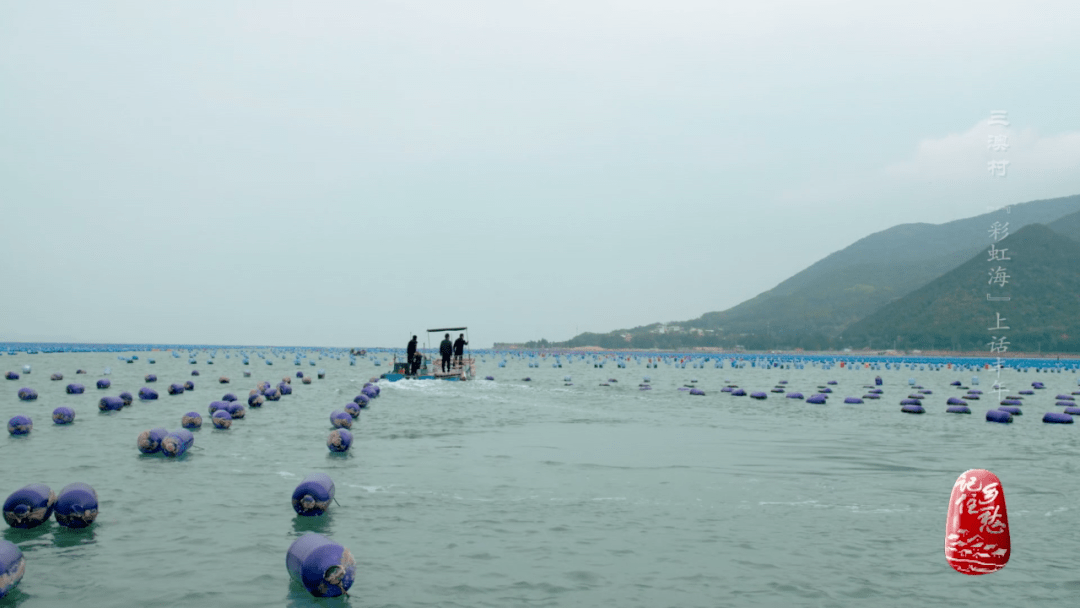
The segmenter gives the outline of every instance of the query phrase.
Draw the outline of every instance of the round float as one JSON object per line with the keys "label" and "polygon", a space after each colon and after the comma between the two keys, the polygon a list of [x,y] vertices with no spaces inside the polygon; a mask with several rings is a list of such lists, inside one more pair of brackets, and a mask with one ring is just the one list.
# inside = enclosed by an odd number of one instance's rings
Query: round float
{"label": "round float", "polygon": [[320,516],[326,512],[335,494],[335,486],[329,475],[322,473],[312,473],[307,475],[295,489],[292,495],[292,505],[297,514],[304,516]]}
{"label": "round float", "polygon": [[351,445],[353,438],[351,432],[345,429],[336,429],[330,432],[327,441],[327,447],[332,452],[346,452]]}
{"label": "round float", "polygon": [[355,579],[355,560],[347,549],[318,533],[309,532],[292,543],[288,550],[286,558],[286,567],[291,577],[302,584],[315,597],[337,597],[348,591]]}
{"label": "round float", "polygon": [[3,505],[3,517],[10,527],[26,529],[33,528],[42,524],[51,517],[56,501],[56,496],[46,484],[30,484],[16,491],[7,497]]}
{"label": "round float", "polygon": [[232,416],[227,411],[219,410],[212,415],[212,423],[216,429],[226,430],[230,428],[232,423]]}
{"label": "round float", "polygon": [[62,406],[54,409],[52,413],[52,418],[55,424],[63,425],[72,423],[75,417],[75,411],[71,408]]}
{"label": "round float", "polygon": [[8,420],[7,431],[12,435],[26,435],[32,430],[33,424],[30,417],[22,415],[17,415]]}
{"label": "round float", "polygon": [[202,416],[197,412],[188,412],[181,417],[181,425],[183,429],[196,429],[201,428],[202,422]]}
{"label": "round float", "polygon": [[172,432],[162,439],[160,448],[162,453],[169,457],[178,457],[182,455],[193,445],[194,437],[190,431],[183,428]]}
{"label": "round float", "polygon": [[160,450],[161,440],[168,435],[168,431],[163,428],[156,428],[141,432],[137,439],[137,446],[140,452],[144,454],[154,454]]}
{"label": "round float", "polygon": [[98,498],[95,490],[88,484],[77,482],[65,486],[58,494],[54,510],[56,521],[62,526],[75,529],[87,527],[93,523],[98,514]]}
{"label": "round float", "polygon": [[25,573],[25,558],[17,545],[7,540],[0,540],[0,599],[7,595],[19,584]]}

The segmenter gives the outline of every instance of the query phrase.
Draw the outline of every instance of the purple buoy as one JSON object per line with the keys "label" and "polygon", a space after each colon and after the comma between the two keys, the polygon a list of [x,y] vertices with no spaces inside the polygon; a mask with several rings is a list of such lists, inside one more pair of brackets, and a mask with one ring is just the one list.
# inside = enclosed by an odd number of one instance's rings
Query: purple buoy
{"label": "purple buoy", "polygon": [[216,429],[225,430],[230,429],[232,422],[232,416],[227,411],[219,410],[213,414],[211,419],[213,424]]}
{"label": "purple buoy", "polygon": [[249,407],[260,407],[265,403],[265,398],[262,394],[254,393],[255,394],[249,395],[248,402]]}
{"label": "purple buoy", "polygon": [[367,408],[370,402],[370,398],[366,395],[360,394],[355,397],[353,401],[362,409]]}
{"label": "purple buoy", "polygon": [[805,403],[814,404],[826,404],[827,400],[825,395],[821,394],[816,394],[805,400]]}
{"label": "purple buoy", "polygon": [[66,390],[67,394],[84,394],[85,389],[84,385],[74,383],[67,385]]}
{"label": "purple buoy", "polygon": [[27,529],[37,527],[49,519],[53,512],[57,497],[46,484],[30,484],[14,492],[8,496],[3,505],[3,516],[7,524],[14,528]]}
{"label": "purple buoy", "polygon": [[54,409],[52,413],[52,418],[55,424],[63,425],[72,423],[75,417],[75,411],[71,408],[62,406]]}
{"label": "purple buoy", "polygon": [[986,414],[986,419],[988,422],[1007,423],[1011,423],[1013,420],[1012,414],[1006,411],[998,410],[988,410]]}
{"label": "purple buoy", "polygon": [[1043,423],[1072,424],[1073,420],[1072,416],[1066,413],[1048,412],[1043,417]]}
{"label": "purple buoy", "polygon": [[167,391],[169,395],[179,395],[184,393],[185,389],[183,385],[176,383],[171,383],[168,388]]}
{"label": "purple buoy", "polygon": [[790,392],[785,395],[786,398],[791,399],[800,399],[800,400],[804,399],[804,397],[802,393],[798,392]]}
{"label": "purple buoy", "polygon": [[288,550],[286,558],[286,567],[292,579],[301,583],[315,597],[336,597],[346,593],[355,580],[355,560],[347,549],[318,533],[308,532],[292,543]]}
{"label": "purple buoy", "polygon": [[358,418],[360,414],[360,409],[359,405],[354,402],[349,402],[344,406],[343,410],[350,415],[354,419]]}
{"label": "purple buoy", "polygon": [[998,408],[999,410],[1007,412],[1014,416],[1022,415],[1021,407],[1015,406],[1005,405]]}
{"label": "purple buoy", "polygon": [[844,403],[849,404],[863,404],[864,402],[863,400],[857,397],[846,397],[844,401]]}
{"label": "purple buoy", "polygon": [[227,411],[234,420],[239,419],[243,419],[246,415],[246,409],[241,402],[223,402],[227,404],[224,411]]}
{"label": "purple buoy", "polygon": [[1072,415],[1080,415],[1080,407],[1077,407],[1074,406],[1070,407],[1066,407],[1064,411],[1064,413]]}
{"label": "purple buoy", "polygon": [[971,409],[964,405],[952,405],[946,408],[946,412],[948,413],[967,414],[971,414]]}
{"label": "purple buoy", "polygon": [[19,584],[25,573],[25,558],[17,545],[8,540],[0,540],[0,599],[7,595]]}
{"label": "purple buoy", "polygon": [[10,380],[17,380],[21,377],[18,373],[10,371],[9,371],[5,373],[5,379]]}
{"label": "purple buoy", "polygon": [[116,411],[121,410],[124,406],[123,400],[118,397],[108,396],[100,398],[98,405],[99,410],[103,412],[110,411]]}
{"label": "purple buoy", "polygon": [[183,429],[197,429],[201,428],[202,422],[202,416],[197,412],[188,412],[181,417],[181,425]]}
{"label": "purple buoy", "polygon": [[138,392],[138,396],[140,400],[154,400],[158,399],[158,393],[154,390],[147,387],[142,387]]}
{"label": "purple buoy", "polygon": [[292,495],[292,505],[297,514],[303,516],[321,516],[328,510],[335,494],[335,486],[330,476],[324,473],[312,473],[307,475],[295,489]]}
{"label": "purple buoy", "polygon": [[177,457],[182,456],[193,444],[194,440],[194,436],[188,429],[180,429],[170,433],[162,439],[160,449],[167,457]]}
{"label": "purple buoy", "polygon": [[236,395],[232,393],[227,393],[220,399],[223,401],[229,401],[227,402],[237,401],[238,399]]}
{"label": "purple buoy", "polygon": [[57,496],[54,510],[56,521],[62,526],[74,529],[85,528],[92,524],[98,515],[98,497],[95,490],[88,484],[77,482],[65,486]]}
{"label": "purple buoy", "polygon": [[96,387],[99,389],[107,389],[111,387],[111,380],[102,378],[96,381]]}
{"label": "purple buoy", "polygon": [[157,453],[160,449],[161,440],[168,435],[168,431],[163,428],[156,428],[141,432],[137,439],[137,446],[140,452],[144,454],[152,454]]}
{"label": "purple buoy", "polygon": [[705,392],[701,389],[697,388],[692,388],[688,391],[690,395],[700,396],[704,396]]}
{"label": "purple buoy", "polygon": [[157,381],[157,376],[154,374],[147,374],[144,378],[144,382],[148,383],[152,383]]}
{"label": "purple buoy", "polygon": [[227,405],[232,402],[220,401],[214,401],[209,404],[208,409],[208,413],[211,415],[220,410],[228,411]]}
{"label": "purple buoy", "polygon": [[352,416],[351,416],[343,411],[337,409],[330,413],[330,424],[332,424],[335,429],[352,429]]}
{"label": "purple buoy", "polygon": [[133,402],[133,396],[128,392],[123,392],[118,396],[122,401],[124,406],[130,406]]}
{"label": "purple buoy", "polygon": [[946,403],[951,406],[955,405],[956,406],[962,406],[966,405],[965,401],[962,399],[954,397],[949,397]]}
{"label": "purple buoy", "polygon": [[185,381],[183,384],[184,389],[187,390],[194,390],[195,387],[192,381]]}
{"label": "purple buoy", "polygon": [[346,452],[351,445],[353,438],[351,432],[345,429],[336,429],[330,432],[327,441],[327,447],[332,452]]}
{"label": "purple buoy", "polygon": [[31,418],[23,415],[17,415],[9,419],[7,427],[9,434],[14,435],[28,435],[32,429],[33,425]]}
{"label": "purple buoy", "polygon": [[752,392],[749,396],[754,399],[761,400],[763,400],[767,398],[767,394],[764,392],[757,391],[759,392]]}
{"label": "purple buoy", "polygon": [[901,407],[901,411],[905,413],[917,414],[921,414],[925,413],[925,409],[921,405],[913,404],[908,404]]}

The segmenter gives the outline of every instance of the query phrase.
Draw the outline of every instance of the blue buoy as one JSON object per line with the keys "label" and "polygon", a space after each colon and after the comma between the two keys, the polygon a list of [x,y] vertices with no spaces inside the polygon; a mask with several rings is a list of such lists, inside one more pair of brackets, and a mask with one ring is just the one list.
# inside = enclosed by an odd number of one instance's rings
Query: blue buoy
{"label": "blue buoy", "polygon": [[220,410],[228,411],[227,405],[232,402],[218,401],[214,401],[209,404],[208,409],[208,413],[211,415]]}
{"label": "blue buoy", "polygon": [[152,383],[157,381],[157,376],[154,374],[148,374],[144,377],[144,381],[147,383]]}
{"label": "blue buoy", "polygon": [[227,404],[224,408],[234,420],[239,419],[243,419],[246,415],[246,409],[242,403],[237,401],[235,402],[222,402]]}
{"label": "blue buoy", "polygon": [[1011,423],[1013,420],[1012,414],[1006,411],[998,410],[988,410],[986,414],[986,420],[990,422],[1005,423]]}
{"label": "blue buoy", "polygon": [[133,401],[133,396],[128,392],[123,392],[118,396],[122,401],[124,406],[130,406]]}
{"label": "blue buoy", "polygon": [[10,380],[17,380],[21,377],[18,373],[9,371],[5,373],[5,379]]}
{"label": "blue buoy", "polygon": [[197,429],[201,428],[202,422],[202,418],[200,414],[196,412],[188,412],[182,416],[181,423],[182,428],[187,429]]}
{"label": "blue buoy", "polygon": [[75,411],[71,408],[62,406],[54,409],[52,413],[52,418],[55,424],[63,425],[72,423],[75,417]]}
{"label": "blue buoy", "polygon": [[51,517],[56,501],[56,496],[46,484],[31,484],[20,489],[8,496],[3,505],[3,517],[10,527],[25,529],[33,528],[42,524]]}
{"label": "blue buoy", "polygon": [[906,404],[901,407],[901,411],[905,413],[917,414],[921,414],[925,413],[925,409],[921,405],[915,404]]}
{"label": "blue buoy", "polygon": [[232,416],[227,411],[219,410],[212,415],[211,419],[213,424],[216,429],[226,430],[230,428],[232,423]]}
{"label": "blue buoy", "polygon": [[248,402],[249,407],[261,407],[265,401],[265,397],[261,394],[257,393],[252,393],[254,394],[249,395]]}
{"label": "blue buoy", "polygon": [[137,437],[137,446],[140,452],[144,454],[153,454],[159,452],[161,442],[168,434],[167,430],[163,428],[157,428],[144,431]]}
{"label": "blue buoy", "polygon": [[354,418],[358,418],[360,414],[360,409],[359,405],[354,402],[349,402],[343,407],[344,411]]}
{"label": "blue buoy", "polygon": [[193,444],[194,440],[194,435],[188,430],[183,428],[172,432],[162,439],[160,449],[167,457],[178,457],[183,455]]}
{"label": "blue buoy", "polygon": [[111,387],[111,380],[102,378],[96,381],[96,387],[99,389],[107,389]]}
{"label": "blue buoy", "polygon": [[67,394],[84,394],[85,389],[84,385],[74,383],[67,385],[66,390]]}
{"label": "blue buoy", "polygon": [[21,551],[18,546],[8,540],[0,540],[0,599],[7,595],[19,584],[25,573],[25,560]]}
{"label": "blue buoy", "polygon": [[330,423],[335,428],[340,428],[351,429],[353,422],[353,417],[348,413],[341,411],[335,411],[330,414]]}
{"label": "blue buoy", "polygon": [[324,514],[328,509],[335,494],[335,486],[329,475],[322,473],[312,473],[307,475],[295,489],[292,495],[292,505],[297,514],[304,516],[319,516]]}
{"label": "blue buoy", "polygon": [[152,389],[146,387],[142,387],[138,392],[138,396],[140,400],[154,400],[158,399],[158,393]]}
{"label": "blue buoy", "polygon": [[181,384],[175,383],[171,383],[168,388],[167,391],[169,395],[179,395],[185,393],[185,388]]}
{"label": "blue buoy", "polygon": [[971,414],[971,410],[967,406],[963,405],[950,405],[946,410],[947,413]]}
{"label": "blue buoy", "polygon": [[236,395],[231,393],[227,393],[220,399],[223,401],[227,401],[231,402],[233,401],[237,401],[238,399]]}
{"label": "blue buoy", "polygon": [[1047,412],[1043,418],[1043,423],[1071,424],[1073,423],[1073,419],[1071,415],[1067,413]]}
{"label": "blue buoy", "polygon": [[1022,411],[1020,407],[1008,405],[998,407],[999,411],[1004,411],[1009,413],[1014,416],[1022,415]]}
{"label": "blue buoy", "polygon": [[192,381],[187,381],[183,383],[183,386],[185,390],[194,390],[194,385]]}
{"label": "blue buoy", "polygon": [[370,398],[365,394],[361,394],[354,397],[354,402],[362,409],[367,408],[370,402]]}
{"label": "blue buoy", "polygon": [[314,597],[337,597],[348,591],[355,579],[355,560],[347,549],[320,534],[309,532],[292,543],[286,555],[286,567],[291,577],[302,584]]}
{"label": "blue buoy", "polygon": [[9,419],[7,427],[9,434],[14,435],[24,435],[29,434],[32,429],[33,425],[31,418],[23,415],[17,415]]}
{"label": "blue buoy", "polygon": [[116,411],[121,410],[124,406],[123,400],[118,397],[108,396],[100,398],[98,405],[100,411]]}
{"label": "blue buoy", "polygon": [[864,403],[863,399],[856,397],[848,397],[844,399],[844,403],[849,404],[862,404]]}
{"label": "blue buoy", "polygon": [[351,432],[345,429],[336,429],[331,431],[328,437],[327,442],[328,449],[332,452],[346,452],[351,445],[353,438]]}
{"label": "blue buoy", "polygon": [[87,527],[93,523],[98,514],[98,497],[95,490],[88,484],[77,482],[65,486],[58,495],[55,505],[55,517],[57,522],[64,527],[76,529]]}

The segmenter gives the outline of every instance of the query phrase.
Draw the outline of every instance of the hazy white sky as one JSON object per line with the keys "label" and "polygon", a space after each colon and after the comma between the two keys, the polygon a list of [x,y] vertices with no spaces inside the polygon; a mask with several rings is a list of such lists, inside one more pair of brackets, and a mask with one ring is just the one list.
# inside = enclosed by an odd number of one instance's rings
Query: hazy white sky
{"label": "hazy white sky", "polygon": [[[983,213],[988,205],[1080,194],[1080,41],[1074,33],[1080,2],[730,2],[681,0],[229,2],[203,2],[31,2],[0,4],[0,339],[397,347],[428,326],[468,324],[476,346],[685,319],[736,305],[863,236],[903,222],[941,222]],[[987,176],[986,123],[991,110],[1008,110],[1011,171],[1005,180]]]}

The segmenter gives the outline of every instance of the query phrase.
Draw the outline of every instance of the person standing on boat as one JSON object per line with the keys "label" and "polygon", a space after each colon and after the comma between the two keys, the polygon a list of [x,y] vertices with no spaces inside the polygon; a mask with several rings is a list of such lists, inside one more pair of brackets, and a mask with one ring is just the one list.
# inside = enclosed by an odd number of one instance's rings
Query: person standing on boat
{"label": "person standing on boat", "polygon": [[459,338],[453,343],[454,353],[454,366],[461,366],[463,363],[463,347],[469,343],[464,338],[464,334],[459,334]]}
{"label": "person standing on boat", "polygon": [[415,362],[416,356],[418,338],[415,334],[408,343],[407,348],[406,361],[411,369],[411,375],[415,375],[419,366]]}
{"label": "person standing on boat", "polygon": [[448,372],[451,370],[451,359],[453,351],[453,346],[449,338],[449,333],[446,333],[444,339],[440,345],[440,354],[442,358],[442,372]]}

